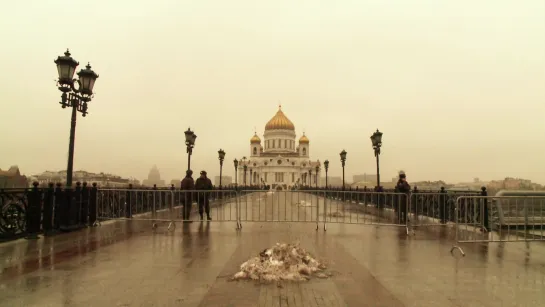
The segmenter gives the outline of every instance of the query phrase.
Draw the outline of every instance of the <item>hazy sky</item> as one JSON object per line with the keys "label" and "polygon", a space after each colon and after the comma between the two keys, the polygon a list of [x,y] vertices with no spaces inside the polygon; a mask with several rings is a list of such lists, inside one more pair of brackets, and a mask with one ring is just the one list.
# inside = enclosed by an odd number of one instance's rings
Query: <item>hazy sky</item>
{"label": "hazy sky", "polygon": [[100,76],[95,87],[96,96],[89,106],[90,115],[77,121],[75,169],[145,178],[153,164],[157,164],[164,179],[181,178],[187,164],[183,133],[190,125],[198,136],[191,165],[194,170],[206,169],[212,177],[220,172],[216,151],[222,147],[227,153],[224,174],[233,175],[232,160],[249,154],[249,140],[256,126],[261,137],[266,122],[275,114],[279,100],[287,116],[294,122],[298,138],[304,129],[310,140],[311,159],[330,160],[330,175],[341,175],[339,153],[343,148],[348,152],[346,174],[375,173],[375,162],[369,137],[376,128],[384,132],[381,165],[383,179],[391,179],[399,168],[406,171],[410,181],[427,179],[457,181],[500,179],[505,176],[522,177],[545,184],[545,0],[483,0],[311,1],[201,0],[195,1],[29,0],[0,3],[0,32],[3,42],[0,54],[0,130],[0,168],[5,169],[16,163],[26,175],[66,168],[70,119],[70,111],[59,106],[60,93],[54,85],[57,74],[53,60],[68,47],[81,67],[89,61]]}

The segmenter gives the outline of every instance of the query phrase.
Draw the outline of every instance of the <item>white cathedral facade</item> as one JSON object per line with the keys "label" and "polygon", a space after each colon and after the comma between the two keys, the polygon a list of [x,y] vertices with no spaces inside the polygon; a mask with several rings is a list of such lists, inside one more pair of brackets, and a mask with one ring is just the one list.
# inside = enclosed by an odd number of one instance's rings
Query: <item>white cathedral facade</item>
{"label": "white cathedral facade", "polygon": [[304,133],[297,142],[294,124],[290,121],[279,107],[278,111],[275,115],[265,126],[265,130],[263,136],[263,142],[258,136],[256,132],[250,140],[250,155],[240,162],[238,172],[238,179],[239,185],[270,185],[272,189],[290,189],[294,187],[305,186],[315,187],[316,185],[320,186],[320,175],[322,171],[320,161],[312,161],[310,158],[310,141]]}

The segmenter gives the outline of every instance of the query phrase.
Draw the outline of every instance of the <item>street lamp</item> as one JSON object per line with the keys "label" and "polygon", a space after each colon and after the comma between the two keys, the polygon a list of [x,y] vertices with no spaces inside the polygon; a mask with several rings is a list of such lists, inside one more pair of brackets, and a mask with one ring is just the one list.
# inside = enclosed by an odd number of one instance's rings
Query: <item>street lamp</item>
{"label": "street lamp", "polygon": [[237,189],[238,185],[237,173],[239,162],[237,159],[234,159],[234,163],[235,173],[235,189]]}
{"label": "street lamp", "polygon": [[345,164],[347,152],[344,150],[341,151],[340,156],[342,164],[342,173],[343,171],[342,177],[343,183],[342,188],[344,192],[345,188]]}
{"label": "street lamp", "polygon": [[310,168],[308,172],[309,176],[307,177],[309,177],[308,182],[308,187],[311,188],[312,186],[312,171]]}
{"label": "street lamp", "polygon": [[246,164],[244,165],[243,166],[244,177],[243,178],[244,185],[245,187],[247,183],[246,179],[247,171],[247,166]]}
{"label": "street lamp", "polygon": [[377,129],[370,138],[371,138],[373,148],[376,159],[377,173],[377,188],[380,188],[380,174],[379,161],[379,157],[381,152],[382,138],[383,133],[381,132]]}
{"label": "street lamp", "polygon": [[218,152],[220,164],[220,175],[219,188],[221,191],[222,187],[222,168],[225,156],[225,150],[224,152],[221,148]]}
{"label": "street lamp", "polygon": [[[57,84],[58,88],[62,93],[61,97],[62,101],[60,103],[63,108],[70,107],[72,108],[68,158],[67,177],[66,186],[70,188],[72,184],[75,137],[75,133],[77,116],[77,112],[81,112],[83,117],[87,116],[88,103],[93,99],[93,88],[96,80],[99,76],[91,68],[89,63],[85,69],[81,69],[77,74],[80,79],[73,79],[74,73],[79,63],[71,57],[71,53],[67,50],[63,56],[59,56],[54,62],[57,66],[58,74],[58,79]],[[76,82],[79,88],[74,87]]]}
{"label": "street lamp", "polygon": [[250,183],[250,187],[253,183],[252,170],[250,167],[250,181],[249,179]]}
{"label": "street lamp", "polygon": [[315,179],[316,189],[318,189],[318,175],[320,168],[320,166],[318,165],[315,167],[316,171]]}
{"label": "street lamp", "polygon": [[329,161],[327,160],[324,161],[325,173],[326,177],[325,179],[326,191],[328,188],[328,175]]}
{"label": "street lamp", "polygon": [[246,179],[247,167],[246,158],[247,160],[246,156],[242,156],[244,157],[241,159],[243,162],[243,183],[245,187],[246,185]]}
{"label": "street lamp", "polygon": [[188,128],[188,130],[184,132],[185,136],[185,142],[187,150],[188,158],[188,163],[187,170],[190,170],[190,164],[191,160],[192,150],[194,147],[196,138],[197,138],[196,134]]}

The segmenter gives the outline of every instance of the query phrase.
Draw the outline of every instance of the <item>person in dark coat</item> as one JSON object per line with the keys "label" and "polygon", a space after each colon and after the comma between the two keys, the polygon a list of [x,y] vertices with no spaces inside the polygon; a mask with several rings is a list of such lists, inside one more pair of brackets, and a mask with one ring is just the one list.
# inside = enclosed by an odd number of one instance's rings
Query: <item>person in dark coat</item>
{"label": "person in dark coat", "polygon": [[407,203],[411,190],[410,186],[406,179],[406,175],[403,171],[399,173],[399,179],[396,185],[395,191],[398,193],[402,193],[406,195],[405,197],[401,196],[399,197],[398,208],[398,221],[401,223],[406,223],[407,217]]}
{"label": "person in dark coat", "polygon": [[192,192],[195,188],[194,179],[193,181],[192,174],[193,174],[192,170],[186,170],[186,176],[181,182],[181,190],[184,191],[182,195],[183,208],[182,211],[182,217],[184,221],[190,222],[190,216],[192,203],[193,201]]}
{"label": "person in dark coat", "polygon": [[207,220],[211,220],[210,213],[210,206],[209,202],[210,192],[213,188],[211,180],[207,176],[206,171],[201,171],[200,174],[201,176],[196,180],[195,185],[195,190],[199,190],[199,191],[203,190],[206,192],[199,192],[197,200],[199,207],[199,212],[201,220],[203,220],[203,211],[205,211],[207,216]]}

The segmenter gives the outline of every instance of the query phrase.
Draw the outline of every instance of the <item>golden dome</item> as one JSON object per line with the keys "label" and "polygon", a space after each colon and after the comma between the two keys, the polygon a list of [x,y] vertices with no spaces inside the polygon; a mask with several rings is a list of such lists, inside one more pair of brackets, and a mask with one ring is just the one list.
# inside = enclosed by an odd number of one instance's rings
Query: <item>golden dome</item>
{"label": "golden dome", "polygon": [[303,134],[299,140],[299,143],[307,143],[308,145],[309,141],[309,140],[304,133]]}
{"label": "golden dome", "polygon": [[288,119],[282,111],[280,105],[278,111],[272,119],[266,124],[265,129],[266,130],[295,130],[294,124]]}
{"label": "golden dome", "polygon": [[253,137],[252,137],[250,141],[252,143],[250,144],[256,143],[260,143],[261,141],[261,139],[257,136],[256,132]]}

